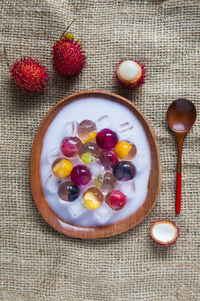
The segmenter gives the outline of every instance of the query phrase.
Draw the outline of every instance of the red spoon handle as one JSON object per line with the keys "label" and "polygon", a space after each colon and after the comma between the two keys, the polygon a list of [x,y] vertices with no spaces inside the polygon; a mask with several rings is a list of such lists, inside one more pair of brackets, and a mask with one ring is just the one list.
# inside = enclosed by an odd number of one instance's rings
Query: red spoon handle
{"label": "red spoon handle", "polygon": [[176,186],[176,213],[179,214],[180,214],[181,208],[181,173],[177,173]]}

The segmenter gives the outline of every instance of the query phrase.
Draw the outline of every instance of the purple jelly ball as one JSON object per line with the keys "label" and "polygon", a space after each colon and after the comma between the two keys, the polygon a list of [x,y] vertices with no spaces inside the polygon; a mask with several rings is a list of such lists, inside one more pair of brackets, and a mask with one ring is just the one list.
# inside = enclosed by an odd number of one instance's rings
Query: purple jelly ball
{"label": "purple jelly ball", "polygon": [[118,138],[117,134],[113,131],[109,129],[105,128],[106,129],[103,129],[97,134],[96,139],[97,145],[101,148],[107,150],[113,149],[117,143],[118,142]]}
{"label": "purple jelly ball", "polygon": [[71,174],[71,178],[72,182],[79,186],[84,186],[88,184],[90,182],[91,178],[91,174],[89,168],[83,165],[76,165],[72,170]]}
{"label": "purple jelly ball", "polygon": [[119,182],[120,181],[127,181],[133,179],[135,177],[136,171],[135,165],[132,162],[128,161],[119,161],[115,166],[113,170],[113,174]]}
{"label": "purple jelly ball", "polygon": [[99,158],[101,163],[104,167],[104,168],[108,170],[112,170],[117,163],[118,163],[118,159],[114,151],[112,150],[105,150],[107,151],[102,151]]}

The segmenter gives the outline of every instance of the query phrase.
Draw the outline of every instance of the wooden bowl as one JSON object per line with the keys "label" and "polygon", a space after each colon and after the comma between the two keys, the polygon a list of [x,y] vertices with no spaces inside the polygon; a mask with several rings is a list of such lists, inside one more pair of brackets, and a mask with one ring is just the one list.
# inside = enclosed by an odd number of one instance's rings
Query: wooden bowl
{"label": "wooden bowl", "polygon": [[[72,237],[88,239],[94,239],[112,236],[123,232],[135,226],[143,220],[152,210],[157,200],[160,191],[161,175],[161,167],[159,150],[155,135],[149,123],[136,106],[126,99],[118,95],[102,91],[84,91],[68,96],[55,105],[46,115],[40,125],[33,142],[30,169],[30,177],[32,194],[36,205],[43,218],[47,221],[48,224],[58,231]],[[46,200],[42,187],[40,171],[40,161],[44,137],[48,128],[52,121],[61,109],[70,103],[80,99],[86,98],[87,97],[100,97],[119,103],[129,109],[137,117],[143,128],[146,134],[150,149],[151,157],[151,166],[148,184],[148,190],[146,198],[144,202],[138,210],[126,218],[122,220],[109,225],[93,227],[88,227],[73,225],[62,220],[52,211]]]}

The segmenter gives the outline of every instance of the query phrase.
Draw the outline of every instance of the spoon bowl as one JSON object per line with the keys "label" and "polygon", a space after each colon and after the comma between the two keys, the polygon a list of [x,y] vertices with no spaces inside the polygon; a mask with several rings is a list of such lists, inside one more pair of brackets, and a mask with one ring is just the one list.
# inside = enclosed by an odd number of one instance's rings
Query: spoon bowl
{"label": "spoon bowl", "polygon": [[169,107],[167,113],[167,118],[168,124],[171,129],[176,137],[177,140],[178,150],[177,175],[176,188],[176,213],[179,214],[181,209],[181,159],[183,143],[184,139],[194,124],[196,120],[196,109],[193,103],[190,101],[186,99],[176,99]]}
{"label": "spoon bowl", "polygon": [[193,103],[189,101],[186,99],[177,99],[169,106],[167,114],[167,119],[169,126],[172,130],[173,132],[178,133],[185,133],[186,133],[186,135],[193,125],[196,119],[196,109]]}

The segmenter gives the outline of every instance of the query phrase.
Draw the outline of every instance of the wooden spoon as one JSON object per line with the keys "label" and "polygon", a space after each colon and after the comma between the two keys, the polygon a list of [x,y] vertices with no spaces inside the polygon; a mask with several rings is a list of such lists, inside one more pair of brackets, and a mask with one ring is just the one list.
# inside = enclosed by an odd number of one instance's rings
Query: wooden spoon
{"label": "wooden spoon", "polygon": [[179,214],[181,209],[181,159],[183,143],[184,139],[189,131],[192,127],[196,120],[196,109],[193,103],[189,101],[186,99],[176,99],[169,107],[167,113],[167,118],[168,124],[171,129],[176,137],[177,141],[178,149],[177,174],[176,185],[176,213]]}

